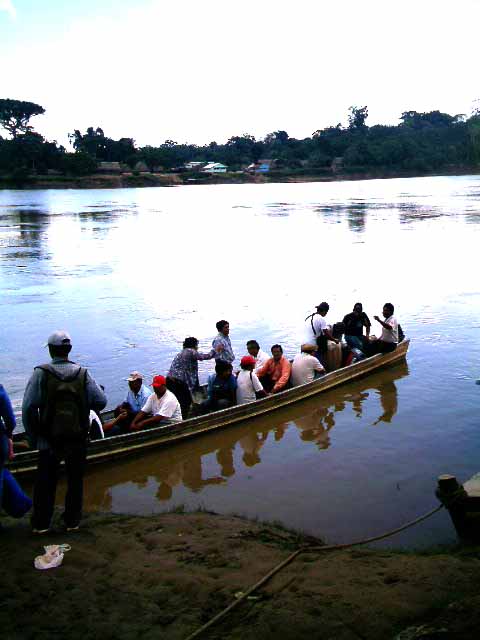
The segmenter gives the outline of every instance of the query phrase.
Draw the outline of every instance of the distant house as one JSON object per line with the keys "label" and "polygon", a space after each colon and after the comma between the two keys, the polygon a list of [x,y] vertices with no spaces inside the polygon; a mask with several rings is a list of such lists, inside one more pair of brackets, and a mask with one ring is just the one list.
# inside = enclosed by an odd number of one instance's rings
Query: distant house
{"label": "distant house", "polygon": [[279,161],[276,159],[261,159],[254,163],[249,165],[246,170],[251,173],[267,173],[278,165]]}
{"label": "distant house", "polygon": [[98,163],[96,173],[114,174],[118,174],[123,173],[123,168],[119,162],[107,162],[103,161]]}
{"label": "distant house", "polygon": [[188,170],[199,170],[204,167],[207,163],[203,161],[192,161],[184,164],[184,168]]}
{"label": "distant house", "polygon": [[213,174],[222,173],[226,173],[227,169],[227,166],[220,163],[211,162],[211,163],[206,164],[201,171]]}

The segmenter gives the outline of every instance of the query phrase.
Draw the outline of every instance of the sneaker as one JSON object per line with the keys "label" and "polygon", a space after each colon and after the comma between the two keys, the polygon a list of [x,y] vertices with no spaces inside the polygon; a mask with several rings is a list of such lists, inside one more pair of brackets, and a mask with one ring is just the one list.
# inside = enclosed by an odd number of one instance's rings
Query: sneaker
{"label": "sneaker", "polygon": [[78,525],[74,526],[66,526],[66,532],[74,532],[79,530],[80,528],[80,526]]}
{"label": "sneaker", "polygon": [[36,535],[42,535],[47,533],[51,530],[48,528],[44,529],[32,528],[32,533]]}

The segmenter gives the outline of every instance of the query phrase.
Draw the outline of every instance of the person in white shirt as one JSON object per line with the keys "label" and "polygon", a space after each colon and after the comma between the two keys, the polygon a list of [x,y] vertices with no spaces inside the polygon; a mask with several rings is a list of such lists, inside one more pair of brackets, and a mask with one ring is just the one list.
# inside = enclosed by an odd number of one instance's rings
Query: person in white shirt
{"label": "person in white shirt", "polygon": [[254,401],[257,397],[266,397],[266,394],[260,381],[254,371],[255,363],[255,359],[250,355],[242,357],[240,365],[241,369],[238,374],[237,381],[237,404],[242,404]]}
{"label": "person in white shirt", "polygon": [[396,349],[399,340],[398,333],[398,322],[394,315],[394,305],[391,303],[385,303],[383,307],[382,314],[385,320],[381,320],[379,316],[375,315],[374,318],[382,327],[381,337],[379,339],[371,341],[368,355],[372,355],[380,353],[388,353]]}
{"label": "person in white shirt", "polygon": [[324,363],[328,349],[328,341],[340,342],[334,338],[330,327],[327,322],[325,317],[329,310],[329,304],[326,302],[321,302],[316,308],[316,312],[308,316],[305,320],[304,343],[309,344],[317,344],[316,356]]}
{"label": "person in white shirt", "polygon": [[303,344],[301,347],[301,353],[295,356],[292,365],[291,377],[290,379],[293,387],[311,382],[316,378],[315,374],[317,373],[321,375],[325,373],[325,369],[317,358],[312,355],[317,350],[317,346],[314,344]]}
{"label": "person in white shirt", "polygon": [[267,353],[260,349],[259,343],[255,340],[250,340],[246,343],[248,354],[255,359],[255,370],[259,369],[270,359],[271,355],[267,354]]}
{"label": "person in white shirt", "polygon": [[166,388],[166,379],[163,375],[158,375],[153,378],[152,386],[155,393],[151,394],[139,413],[135,417],[130,428],[135,431],[143,429],[150,426],[154,426],[167,420],[171,422],[178,422],[182,421],[182,415],[179,402],[175,395]]}

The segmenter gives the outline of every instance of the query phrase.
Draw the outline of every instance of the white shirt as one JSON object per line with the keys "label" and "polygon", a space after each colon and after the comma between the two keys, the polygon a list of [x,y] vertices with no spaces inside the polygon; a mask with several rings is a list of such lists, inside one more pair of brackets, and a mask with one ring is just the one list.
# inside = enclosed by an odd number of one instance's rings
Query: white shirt
{"label": "white shirt", "polygon": [[182,417],[180,405],[175,395],[167,389],[161,398],[158,398],[155,393],[151,394],[145,404],[142,408],[142,412],[153,415],[154,416],[159,415],[170,419],[174,422],[182,421]]}
{"label": "white shirt", "polygon": [[256,400],[255,391],[263,391],[263,387],[255,372],[241,369],[239,372],[237,379],[237,404],[242,404]]}
{"label": "white shirt", "polygon": [[265,363],[265,362],[271,358],[271,355],[268,354],[260,349],[259,349],[258,353],[255,359],[256,360],[255,369],[256,370],[260,369]]}
{"label": "white shirt", "polygon": [[[328,327],[325,317],[317,313],[312,318],[308,318],[305,323],[304,340],[302,341],[306,344],[316,344],[316,338],[321,335],[322,331],[325,331]],[[312,320],[313,322],[313,330],[312,330]]]}
{"label": "white shirt", "polygon": [[387,330],[382,325],[382,333],[380,339],[385,342],[398,344],[398,321],[393,315],[383,321],[392,327],[392,331]]}
{"label": "white shirt", "polygon": [[315,371],[324,372],[324,368],[316,357],[303,352],[296,355],[293,360],[290,380],[293,386],[304,384],[313,381],[315,377]]}

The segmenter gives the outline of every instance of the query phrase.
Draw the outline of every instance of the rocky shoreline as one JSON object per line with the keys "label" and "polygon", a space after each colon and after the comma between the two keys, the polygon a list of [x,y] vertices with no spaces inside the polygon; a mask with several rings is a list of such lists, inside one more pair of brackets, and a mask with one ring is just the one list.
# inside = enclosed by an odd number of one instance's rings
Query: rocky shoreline
{"label": "rocky shoreline", "polygon": [[[280,526],[204,512],[187,513],[179,512],[143,517],[88,514],[80,531],[68,535],[59,528],[42,537],[31,536],[27,518],[20,521],[3,520],[4,528],[0,535],[0,557],[2,565],[0,623],[6,640],[49,639],[56,635],[72,639],[107,638],[184,639],[221,611],[301,545],[319,545],[319,541],[285,529]],[[358,548],[324,553],[303,553],[201,637],[249,640],[331,638],[335,640],[441,638],[460,640],[476,637],[479,623],[480,547],[436,549],[427,552],[381,551]],[[61,567],[43,572],[32,567],[35,556],[42,553],[42,545],[69,543],[71,547]]]}

